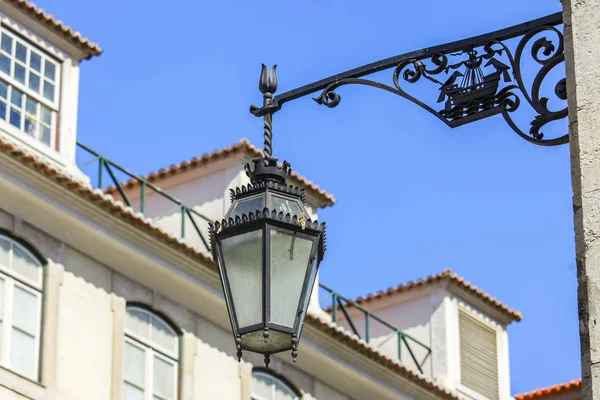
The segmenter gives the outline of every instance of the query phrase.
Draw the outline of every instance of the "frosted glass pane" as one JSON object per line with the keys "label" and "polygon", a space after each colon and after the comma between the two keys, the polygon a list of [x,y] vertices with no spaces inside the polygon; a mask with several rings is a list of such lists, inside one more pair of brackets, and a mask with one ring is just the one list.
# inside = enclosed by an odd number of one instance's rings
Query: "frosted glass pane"
{"label": "frosted glass pane", "polygon": [[237,202],[233,210],[232,211],[231,216],[240,216],[243,214],[247,214],[251,212],[255,213],[258,210],[262,211],[264,207],[263,202],[263,196],[259,196],[257,197],[244,199]]}
{"label": "frosted glass pane", "polygon": [[157,344],[157,345],[174,353],[177,351],[177,337],[165,323],[154,317],[151,320],[152,324],[151,329],[151,338],[153,342]]}
{"label": "frosted glass pane", "polygon": [[273,208],[278,212],[283,212],[284,215],[288,214],[300,216],[302,212],[302,210],[299,205],[296,201],[281,197],[273,196],[272,199],[272,204]]}
{"label": "frosted glass pane", "polygon": [[29,376],[36,376],[35,366],[36,360],[36,341],[34,337],[15,328],[12,329],[10,359],[10,363],[13,368]]}
{"label": "frosted glass pane", "polygon": [[174,399],[175,389],[175,365],[169,363],[157,357],[154,357],[154,372],[153,376],[154,388],[154,394],[159,396],[164,399]]}
{"label": "frosted glass pane", "polygon": [[5,284],[5,280],[2,278],[0,278],[0,321],[4,320],[4,310]]}
{"label": "frosted glass pane", "polygon": [[9,267],[9,255],[10,243],[1,239],[0,240],[0,265],[1,265],[7,268]]}
{"label": "frosted glass pane", "polygon": [[273,380],[266,376],[262,375],[253,374],[253,379],[251,389],[252,397],[254,397],[266,400],[273,400]]}
{"label": "frosted glass pane", "polygon": [[279,382],[275,382],[274,395],[274,400],[293,400],[297,399],[297,398],[293,392]]}
{"label": "frosted glass pane", "polygon": [[138,386],[142,387],[144,386],[145,362],[145,351],[135,346],[130,343],[126,342],[125,345],[124,368],[124,379]]}
{"label": "frosted glass pane", "polygon": [[240,328],[246,327],[262,322],[262,230],[257,230],[221,240],[221,245],[228,278],[231,289],[234,306]]}
{"label": "frosted glass pane", "polygon": [[13,259],[12,261],[14,270],[21,275],[37,283],[40,283],[40,276],[39,272],[41,267],[30,256],[17,246],[13,246]]}
{"label": "frosted glass pane", "polygon": [[137,335],[145,339],[149,339],[149,334],[150,326],[149,315],[146,313],[138,310],[132,309],[127,309],[126,328]]}
{"label": "frosted glass pane", "polygon": [[38,330],[38,305],[37,296],[15,285],[14,288],[13,317],[13,326],[18,328],[36,337]]}
{"label": "frosted glass pane", "polygon": [[143,391],[125,382],[124,384],[123,399],[124,400],[144,400],[144,395]]}
{"label": "frosted glass pane", "polygon": [[298,312],[301,292],[312,247],[312,241],[304,238],[272,229],[270,233],[271,242],[270,246],[271,268],[270,272],[271,282],[271,292],[270,305],[271,309],[270,322],[287,327],[292,328]]}

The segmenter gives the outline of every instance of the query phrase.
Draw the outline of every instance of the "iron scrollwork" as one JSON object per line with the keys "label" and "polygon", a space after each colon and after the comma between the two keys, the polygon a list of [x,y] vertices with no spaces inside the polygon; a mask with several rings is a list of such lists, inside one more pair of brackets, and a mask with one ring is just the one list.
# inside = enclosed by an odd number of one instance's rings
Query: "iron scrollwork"
{"label": "iron scrollwork", "polygon": [[[568,134],[548,139],[543,132],[547,124],[567,117],[566,95],[566,82],[563,68],[550,96],[555,98],[552,102],[564,103],[557,109],[550,109],[550,97],[540,95],[542,86],[547,90],[551,71],[564,62],[564,41],[562,32],[557,28],[562,22],[562,15],[558,13],[540,19],[469,39],[402,55],[365,66],[283,94],[274,98],[269,110],[254,108],[252,112],[257,116],[262,112],[271,113],[280,109],[283,103],[321,90],[320,94],[313,100],[332,109],[340,103],[341,97],[336,90],[342,86],[353,84],[365,85],[382,89],[409,100],[423,108],[452,128],[495,115],[501,114],[512,129],[523,138],[532,143],[551,146],[568,143]],[[430,94],[432,85],[437,88],[437,101],[422,101],[407,92],[406,88],[418,82],[430,84],[427,89]],[[514,117],[516,111],[523,108],[524,104],[528,105],[535,113],[528,129],[522,130]],[[362,78],[372,73],[393,69],[392,85]],[[529,84],[525,84],[524,71],[529,75],[532,69],[536,70]],[[514,51],[508,46],[512,42]],[[528,49],[530,57],[525,57]]]}

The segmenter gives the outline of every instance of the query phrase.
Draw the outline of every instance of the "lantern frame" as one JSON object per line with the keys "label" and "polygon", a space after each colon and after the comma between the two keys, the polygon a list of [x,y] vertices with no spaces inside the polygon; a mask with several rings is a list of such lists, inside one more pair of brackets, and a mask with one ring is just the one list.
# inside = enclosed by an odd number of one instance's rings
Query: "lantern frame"
{"label": "lantern frame", "polygon": [[[291,349],[294,362],[297,356],[297,348],[310,301],[317,272],[326,248],[325,231],[325,223],[319,223],[308,218],[305,203],[304,190],[285,184],[285,178],[289,173],[289,164],[277,165],[277,159],[253,159],[255,167],[252,171],[248,164],[246,170],[253,183],[230,190],[232,203],[225,218],[210,225],[209,229],[213,259],[217,262],[223,291],[236,344],[238,360],[242,355],[242,350],[257,352],[265,355],[265,362],[268,366],[270,355]],[[248,326],[240,326],[238,313],[222,245],[223,240],[256,231],[261,232],[262,259],[260,270],[262,275],[260,292],[261,322]],[[295,304],[296,312],[292,326],[286,326],[272,322],[271,303],[273,289],[271,279],[274,261],[271,257],[271,231],[276,231],[293,237],[310,241],[310,251],[305,263],[300,264],[306,269],[302,275],[301,290]],[[246,199],[262,197],[263,208],[244,213],[236,213],[236,207]],[[300,215],[285,213],[274,208],[273,199],[277,197],[297,204]],[[289,338],[289,344],[283,344],[283,340]]]}

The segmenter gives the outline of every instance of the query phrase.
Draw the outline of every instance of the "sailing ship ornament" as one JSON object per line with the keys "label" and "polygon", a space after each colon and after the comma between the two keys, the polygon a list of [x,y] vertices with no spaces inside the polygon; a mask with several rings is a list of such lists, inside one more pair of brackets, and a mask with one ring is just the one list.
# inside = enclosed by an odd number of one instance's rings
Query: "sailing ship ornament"
{"label": "sailing ship ornament", "polygon": [[441,84],[438,104],[446,99],[444,110],[439,111],[441,115],[449,120],[458,122],[457,126],[469,121],[463,117],[471,116],[481,111],[488,111],[487,116],[500,112],[508,106],[513,108],[517,105],[515,100],[507,95],[508,91],[504,90],[498,91],[500,79],[502,78],[504,82],[511,82],[509,67],[494,57],[490,57],[484,67],[491,67],[495,70],[485,76],[482,67],[485,55],[478,55],[477,51],[471,49],[468,53],[468,59],[449,66],[445,70],[446,74],[453,69],[457,69],[450,76],[447,81]]}

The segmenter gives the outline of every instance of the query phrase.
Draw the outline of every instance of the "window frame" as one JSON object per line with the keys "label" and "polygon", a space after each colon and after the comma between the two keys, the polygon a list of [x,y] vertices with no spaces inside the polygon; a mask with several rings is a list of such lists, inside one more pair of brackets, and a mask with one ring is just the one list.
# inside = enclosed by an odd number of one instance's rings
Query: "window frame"
{"label": "window frame", "polygon": [[[152,323],[152,318],[157,319],[165,325],[176,338],[176,344],[175,351],[168,350],[152,340],[141,337],[137,334],[129,329],[126,322],[124,331],[125,335],[124,345],[130,344],[144,352],[144,383],[142,388],[136,384],[128,381],[123,374],[121,378],[124,384],[128,384],[142,390],[144,400],[152,400],[155,398],[164,399],[162,396],[154,393],[154,377],[155,357],[160,359],[174,366],[173,371],[173,377],[174,387],[173,400],[178,400],[180,396],[181,341],[181,331],[168,319],[161,313],[155,311],[136,303],[131,303],[126,306],[126,320],[129,311],[132,310],[146,314],[149,318],[149,328],[151,331]],[[124,373],[126,360],[124,355],[123,363]]]}
{"label": "window frame", "polygon": [[[7,86],[7,97],[2,99],[7,103],[4,118],[0,117],[7,125],[37,142],[54,150],[58,150],[59,138],[59,126],[63,61],[52,54],[46,49],[30,39],[23,36],[4,21],[0,21],[0,34],[10,37],[12,42],[10,55],[0,45],[0,54],[10,59],[10,73],[8,74],[0,69],[0,78]],[[11,98],[14,88],[26,96],[17,108],[20,116],[20,124],[18,128],[10,122],[11,110],[14,106]],[[27,116],[33,115],[27,111],[27,101],[28,97],[36,103],[36,112],[34,116],[36,131],[34,135],[28,133],[26,129],[26,120],[33,120]],[[38,71],[31,67],[30,63],[32,51],[39,55],[42,61],[43,67]],[[25,83],[21,82],[13,76],[16,63],[25,69]],[[44,86],[46,80],[54,86],[54,99],[50,100],[44,96]],[[39,93],[29,87],[29,79],[32,72],[39,76]],[[16,57],[17,43],[23,45],[27,50],[25,63]],[[51,62],[55,68],[53,80],[45,76],[46,60]],[[41,140],[42,125],[50,128],[50,143],[46,143]],[[42,105],[50,110],[50,123],[42,122]]]}
{"label": "window frame", "polygon": [[[275,382],[279,383],[287,389],[294,395],[296,396],[294,400],[302,400],[303,397],[301,392],[286,378],[271,371],[265,368],[253,368],[252,373],[252,382],[254,382],[254,376],[260,376],[267,377],[273,381],[272,390],[274,391],[276,386]],[[262,397],[256,395],[253,391],[253,385],[251,385],[250,396],[251,400],[273,400],[274,395],[272,399],[266,399]]]}
{"label": "window frame", "polygon": [[[12,267],[14,250],[15,245],[39,266],[38,271],[39,282],[35,282],[0,263],[0,277],[4,282],[4,292],[2,317],[2,324],[0,348],[0,367],[39,383],[41,379],[42,338],[43,330],[44,280],[44,263],[42,257],[25,242],[7,234],[4,230],[0,230],[0,240],[10,243],[8,264]],[[36,297],[36,314],[35,345],[34,374],[29,374],[12,366],[11,361],[13,317],[15,286]],[[20,328],[13,327],[21,332]],[[30,334],[28,331],[23,333]]]}

